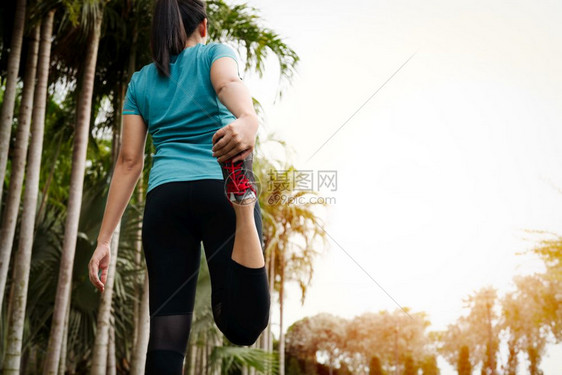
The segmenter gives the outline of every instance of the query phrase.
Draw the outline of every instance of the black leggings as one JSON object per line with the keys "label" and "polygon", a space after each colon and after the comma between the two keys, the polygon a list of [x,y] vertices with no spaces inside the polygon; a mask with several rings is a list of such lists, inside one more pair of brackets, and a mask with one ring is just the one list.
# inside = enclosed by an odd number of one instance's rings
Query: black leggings
{"label": "black leggings", "polygon": [[[212,310],[216,325],[231,343],[238,345],[252,345],[268,324],[270,304],[270,297],[265,266],[258,268],[249,268],[231,259],[236,225],[236,215],[224,192],[224,181],[215,179],[171,182],[160,184],[147,193],[143,219],[142,240],[149,278],[150,335],[146,363],[146,374],[172,375],[181,374],[192,321],[202,242],[210,274],[212,291]],[[256,202],[254,212],[256,226],[264,252],[260,203]]]}

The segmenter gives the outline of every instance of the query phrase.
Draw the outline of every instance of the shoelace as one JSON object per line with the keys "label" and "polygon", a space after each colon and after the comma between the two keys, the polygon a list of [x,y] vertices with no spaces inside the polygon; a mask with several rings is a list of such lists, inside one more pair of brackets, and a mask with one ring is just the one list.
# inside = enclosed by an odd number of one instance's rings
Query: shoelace
{"label": "shoelace", "polygon": [[229,173],[229,181],[227,181],[228,191],[233,193],[239,195],[243,194],[247,189],[251,189],[255,194],[255,190],[249,180],[244,174],[241,167],[243,164],[243,162],[234,163],[230,161],[225,163],[225,168]]}

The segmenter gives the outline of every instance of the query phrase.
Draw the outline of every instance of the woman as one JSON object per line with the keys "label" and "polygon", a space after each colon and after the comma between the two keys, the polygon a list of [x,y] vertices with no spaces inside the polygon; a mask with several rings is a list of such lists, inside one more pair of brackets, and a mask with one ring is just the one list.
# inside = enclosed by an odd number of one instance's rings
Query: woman
{"label": "woman", "polygon": [[250,94],[238,75],[238,61],[233,49],[221,43],[207,43],[207,16],[204,2],[197,0],[156,0],[151,40],[153,62],[134,73],[128,86],[123,111],[122,143],[112,178],[96,249],[89,264],[89,276],[92,283],[103,293],[110,260],[110,241],[143,169],[143,158],[147,132],[151,134],[156,150],[150,172],[143,219],[142,240],[149,278],[150,335],[146,363],[146,374],[181,374],[191,326],[202,241],[211,277],[213,316],[218,327],[233,344],[252,345],[268,324],[270,301],[264,258],[261,217],[255,182],[252,173],[252,157],[258,125]]}

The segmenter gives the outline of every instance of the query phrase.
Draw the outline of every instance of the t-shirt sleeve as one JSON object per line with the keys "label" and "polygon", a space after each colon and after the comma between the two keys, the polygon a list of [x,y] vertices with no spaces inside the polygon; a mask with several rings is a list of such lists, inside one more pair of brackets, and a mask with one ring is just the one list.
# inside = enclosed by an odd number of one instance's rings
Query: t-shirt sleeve
{"label": "t-shirt sleeve", "polygon": [[141,115],[140,111],[137,104],[137,100],[135,86],[135,75],[134,73],[128,85],[125,97],[122,114],[125,115],[130,114],[137,115]]}
{"label": "t-shirt sleeve", "polygon": [[230,57],[236,61],[237,67],[237,72],[240,79],[242,79],[240,76],[240,70],[239,61],[236,53],[233,48],[225,44],[221,43],[213,43],[210,49],[208,59],[209,57],[209,68],[213,62],[219,58],[224,57]]}

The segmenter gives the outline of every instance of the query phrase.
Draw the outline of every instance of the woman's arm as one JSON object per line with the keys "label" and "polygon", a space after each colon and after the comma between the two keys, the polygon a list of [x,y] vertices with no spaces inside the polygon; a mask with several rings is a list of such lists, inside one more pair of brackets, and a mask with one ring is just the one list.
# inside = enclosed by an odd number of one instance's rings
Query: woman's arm
{"label": "woman's arm", "polygon": [[[129,202],[144,166],[144,153],[147,131],[145,123],[140,115],[123,115],[123,121],[122,142],[118,157],[114,168],[103,218],[97,241],[97,247],[93,254],[89,264],[89,278],[94,286],[103,292],[110,260],[110,244],[112,236]],[[101,281],[97,273],[101,269]]]}
{"label": "woman's arm", "polygon": [[212,64],[210,76],[212,84],[219,99],[237,119],[228,125],[223,127],[216,132],[213,137],[213,154],[220,163],[234,156],[233,161],[242,160],[253,150],[259,123],[248,88],[238,77],[236,61],[229,57],[220,57]]}

